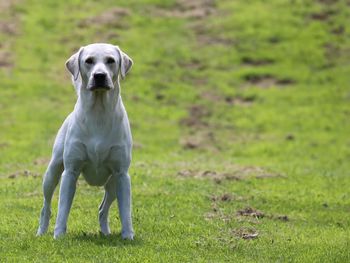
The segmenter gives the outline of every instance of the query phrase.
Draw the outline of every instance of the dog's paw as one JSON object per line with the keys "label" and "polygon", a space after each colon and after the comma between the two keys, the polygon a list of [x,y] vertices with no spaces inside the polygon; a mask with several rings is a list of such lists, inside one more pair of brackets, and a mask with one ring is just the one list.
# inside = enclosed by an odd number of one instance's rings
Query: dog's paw
{"label": "dog's paw", "polygon": [[63,236],[64,236],[65,232],[66,234],[66,229],[57,229],[57,227],[54,231],[54,239],[57,239]]}
{"label": "dog's paw", "polygon": [[124,240],[133,240],[134,238],[134,232],[132,231],[122,231],[121,235]]}
{"label": "dog's paw", "polygon": [[108,226],[108,228],[103,228],[101,227],[100,233],[105,236],[109,236],[111,233],[111,232]]}
{"label": "dog's paw", "polygon": [[106,218],[100,217],[100,231],[103,235],[107,236],[111,234],[110,228],[109,227],[108,220]]}
{"label": "dog's paw", "polygon": [[40,236],[44,235],[47,231],[47,227],[46,229],[44,229],[41,227],[39,227],[37,231],[36,236]]}

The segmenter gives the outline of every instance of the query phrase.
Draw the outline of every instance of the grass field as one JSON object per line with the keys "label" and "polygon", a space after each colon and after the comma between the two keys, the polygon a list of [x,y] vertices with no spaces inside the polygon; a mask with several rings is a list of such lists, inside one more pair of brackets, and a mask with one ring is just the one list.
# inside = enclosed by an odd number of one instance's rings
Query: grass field
{"label": "grass field", "polygon": [[[0,262],[293,262],[350,262],[350,57],[350,1],[340,0],[248,0],[244,1],[216,0],[148,0],[94,1],[15,0],[0,2]],[[110,216],[112,235],[108,237],[99,236],[98,206],[103,196],[103,189],[88,186],[83,179],[79,180],[77,191],[68,223],[68,234],[60,240],[53,240],[53,228],[57,211],[57,189],[53,201],[53,214],[48,235],[39,238],[35,237],[42,200],[41,181],[48,162],[56,132],[74,105],[76,96],[64,64],[67,58],[81,46],[94,42],[116,43],[135,61],[132,71],[122,83],[122,95],[131,123],[134,141],[133,160],[130,173],[133,187],[133,219],[136,236],[134,241],[121,240],[117,205],[113,205]]]}

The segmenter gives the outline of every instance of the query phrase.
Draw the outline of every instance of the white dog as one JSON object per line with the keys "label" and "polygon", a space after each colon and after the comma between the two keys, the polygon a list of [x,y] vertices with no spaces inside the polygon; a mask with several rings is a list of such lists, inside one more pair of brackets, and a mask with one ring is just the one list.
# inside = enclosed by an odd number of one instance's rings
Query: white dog
{"label": "white dog", "polygon": [[78,95],[77,101],[73,111],[66,119],[58,132],[53,149],[52,157],[43,180],[44,203],[41,213],[37,235],[43,235],[48,229],[51,211],[51,200],[55,189],[62,175],[60,187],[58,211],[54,233],[54,239],[66,233],[68,215],[71,207],[76,188],[76,183],[81,172],[89,185],[104,186],[105,194],[99,209],[99,220],[101,232],[106,235],[110,234],[108,219],[109,209],[113,201],[117,198],[122,227],[121,236],[125,239],[133,239],[134,234],[131,217],[131,185],[128,171],[131,160],[132,140],[128,118],[120,95],[119,74],[123,79],[133,64],[132,60],[116,46],[108,44],[92,44],[81,48],[67,60],[66,66],[72,75],[72,80]]}

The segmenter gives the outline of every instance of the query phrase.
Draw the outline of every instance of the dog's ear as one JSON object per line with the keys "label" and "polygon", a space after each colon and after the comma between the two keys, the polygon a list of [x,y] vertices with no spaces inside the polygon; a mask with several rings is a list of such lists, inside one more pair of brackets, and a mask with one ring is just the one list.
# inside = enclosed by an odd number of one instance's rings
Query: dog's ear
{"label": "dog's ear", "polygon": [[70,57],[65,63],[66,67],[72,75],[74,78],[75,81],[78,77],[80,72],[80,63],[79,63],[81,52],[82,54],[83,47],[81,47],[78,52],[77,52]]}
{"label": "dog's ear", "polygon": [[120,74],[122,78],[123,79],[124,79],[126,75],[130,70],[133,64],[133,63],[132,59],[117,46],[116,47],[118,54],[119,52],[120,60]]}

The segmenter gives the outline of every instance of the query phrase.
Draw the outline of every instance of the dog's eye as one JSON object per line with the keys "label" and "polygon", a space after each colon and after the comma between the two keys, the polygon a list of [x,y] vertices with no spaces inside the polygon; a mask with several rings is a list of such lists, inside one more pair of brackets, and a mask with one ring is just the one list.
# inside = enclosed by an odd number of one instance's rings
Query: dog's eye
{"label": "dog's eye", "polygon": [[93,64],[93,59],[91,58],[87,58],[85,61],[86,64]]}
{"label": "dog's eye", "polygon": [[112,64],[116,62],[115,61],[114,58],[110,58],[112,57],[108,58],[107,57],[107,62],[108,64]]}

